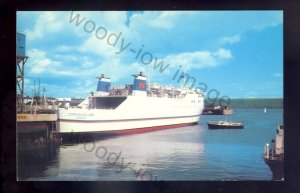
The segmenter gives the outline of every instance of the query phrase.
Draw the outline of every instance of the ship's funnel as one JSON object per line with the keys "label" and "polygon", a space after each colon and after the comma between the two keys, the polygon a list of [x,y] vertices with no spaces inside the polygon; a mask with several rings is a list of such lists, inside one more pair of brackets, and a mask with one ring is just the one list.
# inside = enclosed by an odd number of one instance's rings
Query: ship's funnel
{"label": "ship's funnel", "polygon": [[141,71],[139,75],[132,75],[136,78],[134,78],[133,90],[141,91],[145,91],[147,90],[147,86],[146,82],[147,78],[146,75],[145,77]]}
{"label": "ship's funnel", "polygon": [[111,85],[111,81],[110,78],[105,78],[103,73],[102,75],[101,73],[101,77],[98,77],[99,81],[98,80],[97,91],[105,92],[109,92],[110,90]]}

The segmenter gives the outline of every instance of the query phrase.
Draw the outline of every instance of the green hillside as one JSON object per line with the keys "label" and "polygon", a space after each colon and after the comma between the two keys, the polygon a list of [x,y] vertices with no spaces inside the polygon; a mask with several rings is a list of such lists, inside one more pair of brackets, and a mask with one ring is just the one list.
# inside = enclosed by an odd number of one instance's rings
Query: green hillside
{"label": "green hillside", "polygon": [[[232,99],[230,100],[230,104],[226,104],[234,108],[275,108],[283,108],[283,99],[279,99],[257,98],[249,99]],[[224,101],[217,99],[214,104],[215,105],[224,105]],[[205,99],[205,104],[208,105],[213,103],[215,101],[213,100]]]}

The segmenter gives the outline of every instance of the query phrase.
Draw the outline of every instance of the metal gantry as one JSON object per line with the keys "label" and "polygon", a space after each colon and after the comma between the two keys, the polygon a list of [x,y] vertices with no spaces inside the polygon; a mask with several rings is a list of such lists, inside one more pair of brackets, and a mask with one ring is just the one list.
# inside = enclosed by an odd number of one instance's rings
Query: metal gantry
{"label": "metal gantry", "polygon": [[17,110],[22,112],[24,109],[24,67],[26,62],[29,57],[27,56],[16,56],[16,69],[17,67],[16,74],[17,72],[16,76],[17,92]]}

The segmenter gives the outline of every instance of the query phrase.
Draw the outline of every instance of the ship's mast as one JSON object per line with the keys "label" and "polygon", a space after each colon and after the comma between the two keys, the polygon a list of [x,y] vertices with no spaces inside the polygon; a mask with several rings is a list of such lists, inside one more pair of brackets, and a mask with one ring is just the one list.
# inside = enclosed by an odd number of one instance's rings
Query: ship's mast
{"label": "ship's mast", "polygon": [[40,97],[40,80],[39,78],[38,91],[37,97]]}
{"label": "ship's mast", "polygon": [[46,94],[46,90],[44,86],[43,89],[43,99],[45,107],[47,106]]}
{"label": "ship's mast", "polygon": [[35,99],[36,95],[36,92],[35,81],[34,79],[34,85],[33,96]]}
{"label": "ship's mast", "polygon": [[150,91],[151,90],[150,87],[150,65],[148,65],[145,70],[146,71],[147,79],[146,81],[147,85],[147,90]]}
{"label": "ship's mast", "polygon": [[183,76],[182,74],[180,78],[183,78],[183,82],[181,86],[181,90],[182,90],[185,83],[186,82],[184,74]]}
{"label": "ship's mast", "polygon": [[147,90],[150,90],[150,74],[148,70],[147,73]]}
{"label": "ship's mast", "polygon": [[45,101],[46,99],[46,90],[44,86],[43,88],[43,97]]}

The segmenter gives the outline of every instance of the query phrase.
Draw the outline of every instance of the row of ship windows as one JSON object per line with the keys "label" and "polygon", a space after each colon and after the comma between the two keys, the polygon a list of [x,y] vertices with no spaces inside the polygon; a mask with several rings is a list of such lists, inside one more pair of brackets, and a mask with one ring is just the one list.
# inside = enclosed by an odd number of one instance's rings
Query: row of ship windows
{"label": "row of ship windows", "polygon": [[[191,100],[192,103],[196,103],[196,100]],[[198,104],[199,103],[202,101],[198,100]]]}

